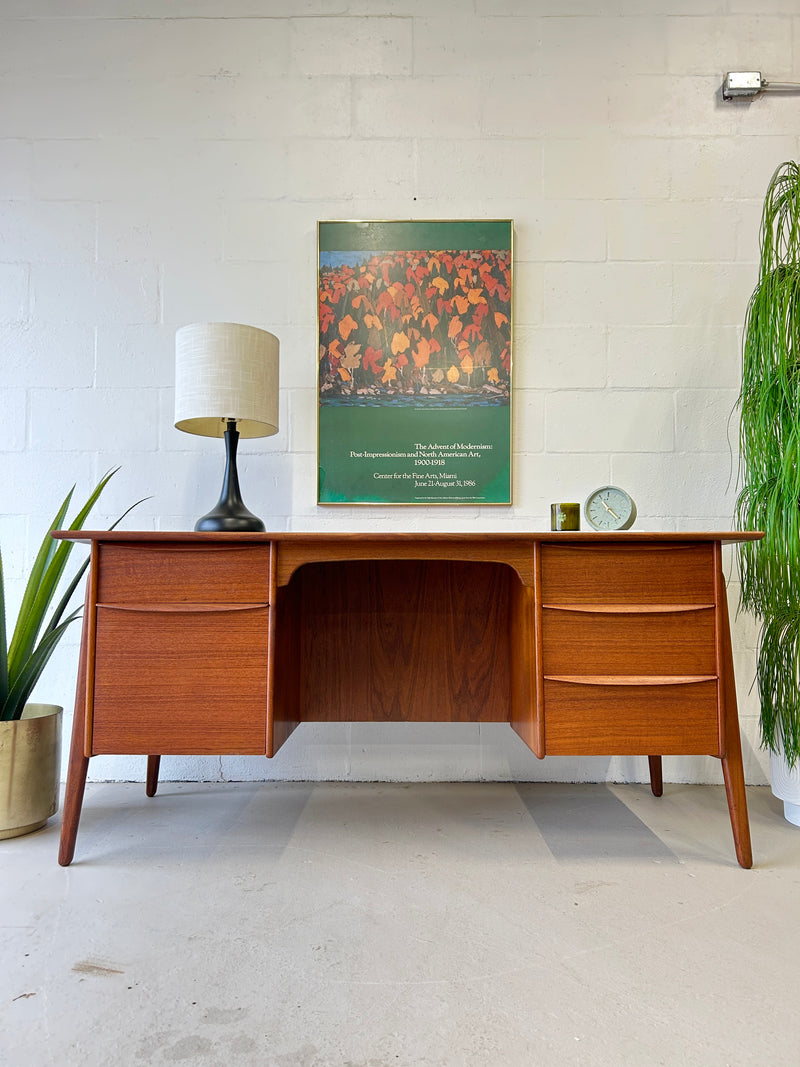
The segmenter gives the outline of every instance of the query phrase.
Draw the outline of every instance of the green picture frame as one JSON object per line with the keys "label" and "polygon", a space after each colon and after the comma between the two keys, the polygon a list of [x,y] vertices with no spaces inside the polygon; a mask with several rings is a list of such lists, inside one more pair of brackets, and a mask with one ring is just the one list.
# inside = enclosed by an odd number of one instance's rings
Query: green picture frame
{"label": "green picture frame", "polygon": [[322,221],[318,223],[318,503],[328,505],[510,505],[512,501],[512,322],[513,222],[509,220],[429,220],[421,221]]}

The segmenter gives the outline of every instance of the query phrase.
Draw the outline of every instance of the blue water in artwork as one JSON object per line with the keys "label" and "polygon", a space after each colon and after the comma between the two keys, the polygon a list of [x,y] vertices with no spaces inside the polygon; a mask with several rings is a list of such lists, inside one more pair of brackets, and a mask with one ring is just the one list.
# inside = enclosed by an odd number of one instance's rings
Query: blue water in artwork
{"label": "blue water in artwork", "polygon": [[340,396],[321,397],[320,404],[325,406],[344,407],[382,407],[432,409],[438,408],[449,409],[460,409],[478,407],[508,406],[509,402],[508,397],[479,395],[473,397],[465,396],[454,399],[452,395],[431,396],[407,395],[366,397],[362,396]]}

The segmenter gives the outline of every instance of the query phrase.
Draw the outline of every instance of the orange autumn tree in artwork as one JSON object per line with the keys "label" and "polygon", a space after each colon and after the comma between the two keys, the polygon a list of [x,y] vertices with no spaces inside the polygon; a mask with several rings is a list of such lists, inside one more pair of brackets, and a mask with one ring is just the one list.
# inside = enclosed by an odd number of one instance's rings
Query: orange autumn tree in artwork
{"label": "orange autumn tree in artwork", "polygon": [[403,396],[437,396],[507,403],[509,396],[510,356],[511,252],[488,251],[402,251],[364,254],[362,263],[320,267],[318,320],[320,402],[346,397],[372,404]]}

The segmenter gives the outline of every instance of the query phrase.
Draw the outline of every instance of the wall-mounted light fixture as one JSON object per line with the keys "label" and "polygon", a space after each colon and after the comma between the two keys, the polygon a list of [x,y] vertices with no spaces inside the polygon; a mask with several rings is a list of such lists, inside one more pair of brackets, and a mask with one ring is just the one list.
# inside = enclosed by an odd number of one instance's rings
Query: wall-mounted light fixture
{"label": "wall-mounted light fixture", "polygon": [[729,72],[725,74],[722,86],[722,96],[724,100],[751,99],[765,91],[790,93],[795,95],[800,94],[800,83],[785,83],[769,82],[762,78],[761,72],[754,71],[746,72]]}
{"label": "wall-mounted light fixture", "polygon": [[722,95],[725,100],[745,97],[753,97],[760,93],[767,83],[762,79],[761,72],[728,72],[725,76],[722,88]]}

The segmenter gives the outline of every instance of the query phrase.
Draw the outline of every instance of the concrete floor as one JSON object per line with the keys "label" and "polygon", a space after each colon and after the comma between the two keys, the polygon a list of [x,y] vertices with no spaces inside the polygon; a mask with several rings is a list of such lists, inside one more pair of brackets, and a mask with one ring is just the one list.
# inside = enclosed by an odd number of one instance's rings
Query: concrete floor
{"label": "concrete floor", "polygon": [[783,820],[780,805],[764,787],[748,789],[756,867],[748,872],[737,867],[722,787],[667,785],[660,801],[645,786],[465,784],[163,784],[149,801],[141,784],[89,785],[73,867],[57,867],[58,816],[37,834],[0,843],[0,904],[3,920],[0,978],[0,1063],[12,1067],[166,1064],[284,1067],[526,1067],[533,1065],[796,1066],[800,1060],[800,831]]}

